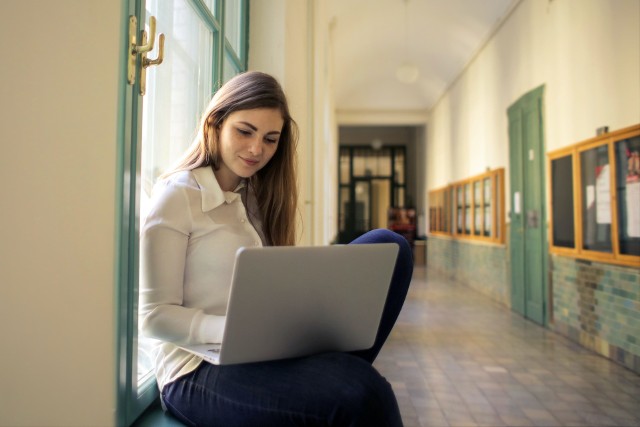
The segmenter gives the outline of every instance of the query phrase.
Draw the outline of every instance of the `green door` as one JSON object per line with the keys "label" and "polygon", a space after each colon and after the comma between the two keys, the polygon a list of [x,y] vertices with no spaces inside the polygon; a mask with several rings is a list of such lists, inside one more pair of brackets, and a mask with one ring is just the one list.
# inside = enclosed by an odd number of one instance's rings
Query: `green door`
{"label": "green door", "polygon": [[510,234],[511,278],[511,301],[513,310],[542,325],[546,324],[546,298],[547,256],[544,184],[544,152],[542,109],[542,104],[544,87],[542,86],[523,96],[508,109],[510,158],[511,219]]}

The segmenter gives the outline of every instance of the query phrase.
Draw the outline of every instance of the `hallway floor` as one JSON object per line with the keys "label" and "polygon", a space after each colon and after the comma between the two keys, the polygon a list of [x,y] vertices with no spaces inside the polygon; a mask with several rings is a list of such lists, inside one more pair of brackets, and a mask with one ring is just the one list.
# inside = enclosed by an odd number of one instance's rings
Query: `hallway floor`
{"label": "hallway floor", "polygon": [[428,276],[424,268],[416,268],[407,300],[396,326],[375,364],[394,387],[406,427],[425,426],[640,426],[640,376],[631,371],[515,314],[473,289],[447,282],[441,278]]}

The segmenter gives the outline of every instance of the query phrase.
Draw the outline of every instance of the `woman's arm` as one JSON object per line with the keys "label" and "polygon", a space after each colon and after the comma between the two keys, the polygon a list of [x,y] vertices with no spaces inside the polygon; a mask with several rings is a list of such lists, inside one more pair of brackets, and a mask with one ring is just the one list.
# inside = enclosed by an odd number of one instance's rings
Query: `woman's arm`
{"label": "woman's arm", "polygon": [[221,342],[225,317],[205,314],[202,309],[184,307],[183,302],[185,267],[188,246],[192,225],[189,197],[186,186],[170,182],[156,185],[150,211],[142,226],[140,240],[140,302],[141,328],[144,334],[149,337],[179,344]]}

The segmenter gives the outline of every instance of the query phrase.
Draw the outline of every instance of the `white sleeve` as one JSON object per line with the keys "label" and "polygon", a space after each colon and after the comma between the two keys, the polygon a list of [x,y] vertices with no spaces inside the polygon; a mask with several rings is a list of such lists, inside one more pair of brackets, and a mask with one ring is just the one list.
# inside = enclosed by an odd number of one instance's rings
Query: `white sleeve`
{"label": "white sleeve", "polygon": [[178,344],[192,344],[221,342],[225,316],[206,315],[201,309],[184,307],[183,298],[185,263],[191,227],[191,216],[189,199],[185,187],[170,182],[158,184],[154,190],[150,211],[141,228],[140,239],[140,304],[139,311],[142,332],[149,337]]}

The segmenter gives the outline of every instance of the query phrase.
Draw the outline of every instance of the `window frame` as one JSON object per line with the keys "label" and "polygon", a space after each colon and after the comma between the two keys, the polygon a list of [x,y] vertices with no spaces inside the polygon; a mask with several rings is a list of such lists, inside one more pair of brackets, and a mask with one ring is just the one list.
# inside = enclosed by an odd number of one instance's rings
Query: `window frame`
{"label": "window frame", "polygon": [[[553,254],[593,261],[626,266],[636,266],[640,264],[640,256],[624,254],[620,253],[618,199],[616,178],[618,165],[616,160],[615,145],[619,141],[640,136],[640,123],[588,139],[564,148],[547,153],[548,187],[548,193],[550,210],[548,235],[549,239],[549,252]],[[584,221],[582,209],[585,195],[583,191],[581,154],[593,149],[606,146],[609,163],[609,200],[611,220],[611,252],[606,252],[584,248]],[[551,173],[552,161],[571,156],[573,170],[572,177],[573,204],[574,214],[574,247],[556,246],[553,239],[554,227],[553,216],[554,210],[553,199],[554,181]]]}
{"label": "window frame", "polygon": [[[466,179],[455,182],[446,186],[429,191],[429,234],[437,236],[447,236],[452,238],[499,244],[505,244],[504,183],[504,168],[498,168]],[[489,235],[485,235],[485,227],[486,221],[485,214],[487,206],[490,206],[491,224]],[[485,182],[488,178],[490,182],[490,200],[486,200],[485,193]],[[480,223],[480,229],[476,230],[476,223]],[[479,185],[479,191],[475,190]]]}
{"label": "window frame", "polygon": [[[118,252],[116,256],[117,281],[116,290],[117,305],[116,322],[117,347],[116,354],[116,380],[117,396],[116,421],[117,425],[130,426],[159,396],[155,379],[139,384],[137,376],[137,353],[138,339],[137,334],[139,238],[141,149],[142,99],[138,94],[138,81],[131,87],[124,77],[121,84],[120,129],[121,140],[118,146],[119,163],[117,173],[118,180],[116,237]],[[195,12],[212,33],[212,55],[211,80],[214,93],[231,75],[224,78],[225,61],[229,60],[233,62],[234,75],[248,69],[249,0],[216,0],[208,1],[215,10],[210,10],[203,0],[183,0],[193,7]],[[147,22],[145,0],[124,0],[122,31],[126,34],[124,38],[123,55],[128,51],[129,16],[136,16],[140,28]],[[240,39],[239,45],[240,51],[236,52],[228,41],[225,32],[225,6],[227,1],[239,3],[238,31]],[[125,77],[127,60],[123,60],[123,72]]]}

